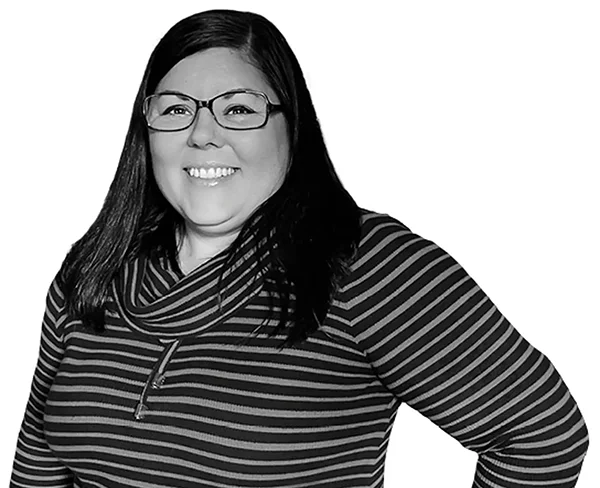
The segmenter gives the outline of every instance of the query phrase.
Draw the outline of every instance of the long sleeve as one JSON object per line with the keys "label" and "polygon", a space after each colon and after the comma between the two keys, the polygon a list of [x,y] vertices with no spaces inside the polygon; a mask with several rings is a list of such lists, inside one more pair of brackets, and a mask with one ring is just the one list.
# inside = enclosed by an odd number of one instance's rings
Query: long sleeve
{"label": "long sleeve", "polygon": [[434,243],[418,236],[390,217],[380,215],[365,224],[366,234],[356,266],[359,277],[345,289],[352,334],[368,359],[381,382],[400,400],[420,412],[467,448],[479,454],[473,488],[508,488],[546,486],[565,488],[575,486],[588,445],[588,433],[580,411],[561,377],[546,356],[530,345],[507,320],[463,268],[447,253]]}
{"label": "long sleeve", "polygon": [[47,396],[63,356],[63,345],[61,336],[59,332],[60,323],[64,318],[64,301],[55,279],[48,292],[42,328],[38,362],[35,371],[32,383],[31,391],[18,439],[10,486],[11,488],[34,487],[41,487],[64,488],[73,486],[73,478],[69,470],[57,459],[49,448],[44,437],[43,424],[43,419]]}

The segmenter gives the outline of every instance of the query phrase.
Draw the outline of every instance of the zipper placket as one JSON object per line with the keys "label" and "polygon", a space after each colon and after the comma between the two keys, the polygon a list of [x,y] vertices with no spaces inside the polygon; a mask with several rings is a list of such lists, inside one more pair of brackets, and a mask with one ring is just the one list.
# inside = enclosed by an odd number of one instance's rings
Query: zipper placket
{"label": "zipper placket", "polygon": [[134,418],[137,420],[142,420],[148,410],[148,407],[146,403],[150,389],[158,389],[163,385],[165,378],[165,370],[171,358],[175,352],[181,341],[182,340],[176,340],[165,347],[150,374],[141,393],[139,401],[134,412]]}

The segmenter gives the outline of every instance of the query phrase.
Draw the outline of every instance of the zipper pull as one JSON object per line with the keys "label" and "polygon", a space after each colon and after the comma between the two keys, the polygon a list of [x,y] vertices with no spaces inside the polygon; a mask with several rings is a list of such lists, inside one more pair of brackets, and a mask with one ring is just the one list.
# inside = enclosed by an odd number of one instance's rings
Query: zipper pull
{"label": "zipper pull", "polygon": [[164,374],[159,374],[155,376],[150,386],[154,389],[159,389],[164,384],[166,377],[167,376],[163,373]]}
{"label": "zipper pull", "polygon": [[146,412],[148,411],[148,407],[142,402],[139,402],[137,406],[134,413],[134,418],[137,420],[142,420],[145,416]]}

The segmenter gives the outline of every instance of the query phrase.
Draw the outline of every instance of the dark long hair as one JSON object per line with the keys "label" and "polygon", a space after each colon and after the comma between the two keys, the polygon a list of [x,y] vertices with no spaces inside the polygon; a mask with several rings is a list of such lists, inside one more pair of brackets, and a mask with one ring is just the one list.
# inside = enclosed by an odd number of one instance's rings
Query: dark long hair
{"label": "dark long hair", "polygon": [[[263,17],[254,13],[225,10],[213,10],[196,14],[182,20],[172,27],[160,41],[151,55],[135,100],[129,128],[117,170],[99,215],[84,236],[74,244],[64,261],[58,277],[65,293],[68,313],[99,332],[104,329],[104,312],[111,282],[126,261],[142,254],[166,256],[177,269],[177,236],[183,227],[183,220],[162,195],[152,174],[147,131],[141,108],[144,97],[153,93],[160,81],[175,64],[190,55],[209,48],[222,47],[234,50],[261,71],[285,108],[290,141],[290,150],[288,170],[282,186],[248,218],[236,239],[227,250],[226,266],[233,262],[243,242],[251,235],[257,256],[265,242],[269,242],[270,275],[275,283],[280,305],[279,321],[273,335],[290,324],[285,344],[293,345],[306,339],[325,319],[333,295],[348,272],[360,238],[360,209],[342,185],[332,165],[304,77],[296,58],[284,37],[273,24]],[[272,301],[268,319],[274,316]]]}

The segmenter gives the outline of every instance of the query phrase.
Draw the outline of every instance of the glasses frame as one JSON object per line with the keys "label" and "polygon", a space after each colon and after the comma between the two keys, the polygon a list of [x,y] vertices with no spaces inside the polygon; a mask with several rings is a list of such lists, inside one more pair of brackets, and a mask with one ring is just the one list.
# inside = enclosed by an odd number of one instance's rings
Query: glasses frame
{"label": "glasses frame", "polygon": [[[225,129],[239,131],[260,129],[265,126],[268,122],[271,113],[285,110],[282,104],[272,104],[266,94],[260,91],[249,89],[233,89],[219,94],[207,100],[200,100],[182,92],[169,90],[164,91],[147,96],[143,101],[142,110],[147,127],[153,131],[166,132],[176,132],[188,129],[195,123],[201,108],[208,108],[214,119],[217,124]],[[247,128],[237,128],[227,127],[221,124],[217,119],[213,110],[213,104],[216,99],[228,94],[235,94],[238,93],[248,93],[261,96],[266,101],[267,107],[265,121],[259,126]],[[176,95],[185,97],[195,102],[196,110],[194,115],[189,124],[184,127],[176,129],[158,129],[151,126],[147,118],[147,110],[150,104],[150,100],[164,94],[169,95]]]}

